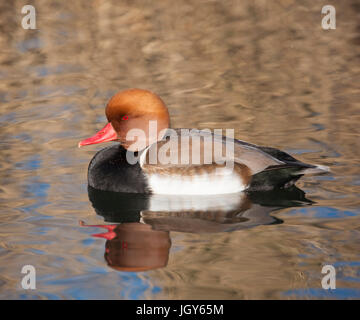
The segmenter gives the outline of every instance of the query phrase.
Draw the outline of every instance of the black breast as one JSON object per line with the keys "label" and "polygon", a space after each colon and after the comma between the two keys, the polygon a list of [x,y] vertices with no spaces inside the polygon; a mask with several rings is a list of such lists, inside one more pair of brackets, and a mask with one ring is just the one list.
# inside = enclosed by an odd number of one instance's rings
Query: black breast
{"label": "black breast", "polygon": [[148,193],[147,182],[138,162],[133,165],[129,164],[126,159],[126,152],[129,152],[120,145],[114,145],[101,150],[95,154],[89,165],[88,172],[88,184],[92,187],[99,190],[118,192],[137,193]]}

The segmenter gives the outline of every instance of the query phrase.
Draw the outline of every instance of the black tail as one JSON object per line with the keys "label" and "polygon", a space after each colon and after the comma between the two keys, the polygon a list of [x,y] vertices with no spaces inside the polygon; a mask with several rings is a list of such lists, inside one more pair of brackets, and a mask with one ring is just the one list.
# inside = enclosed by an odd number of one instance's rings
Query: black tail
{"label": "black tail", "polygon": [[286,188],[291,186],[303,175],[298,173],[299,171],[299,167],[293,167],[286,165],[284,166],[270,167],[261,172],[258,173],[253,176],[249,186],[247,190],[250,191],[270,190],[280,188]]}
{"label": "black tail", "polygon": [[330,171],[328,167],[320,165],[313,165],[304,163],[296,159],[284,152],[276,149],[267,147],[259,147],[264,151],[283,162],[283,165],[271,166],[253,176],[248,191],[269,190],[281,188],[287,188],[293,185],[299,178],[305,174],[318,174],[325,173]]}

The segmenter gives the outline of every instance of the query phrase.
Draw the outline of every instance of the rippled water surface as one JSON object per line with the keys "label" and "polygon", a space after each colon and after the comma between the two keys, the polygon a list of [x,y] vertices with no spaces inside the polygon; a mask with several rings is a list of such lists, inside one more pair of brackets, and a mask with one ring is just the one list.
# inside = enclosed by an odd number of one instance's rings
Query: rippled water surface
{"label": "rippled water surface", "polygon": [[[321,25],[321,8],[327,1],[260,0],[230,1],[99,1],[33,1],[37,11],[37,30],[24,30],[21,26],[21,9],[25,1],[0,1],[0,299],[7,299],[161,299],[239,299],[360,298],[360,171],[359,167],[360,107],[360,8],[358,0],[336,1],[337,30],[322,30]],[[280,148],[307,162],[331,166],[331,174],[301,178],[294,189],[280,193],[204,198],[193,197],[174,199],[124,196],[98,192],[87,187],[87,166],[95,152],[104,146],[77,147],[78,141],[95,133],[105,122],[104,105],[115,92],[130,87],[146,88],[158,93],[168,105],[173,127],[214,128],[234,128],[237,139]],[[36,268],[36,290],[24,290],[21,286],[21,267],[29,264]],[[336,290],[325,290],[321,288],[322,265],[332,264],[336,270]],[[195,204],[198,210],[177,209]]]}

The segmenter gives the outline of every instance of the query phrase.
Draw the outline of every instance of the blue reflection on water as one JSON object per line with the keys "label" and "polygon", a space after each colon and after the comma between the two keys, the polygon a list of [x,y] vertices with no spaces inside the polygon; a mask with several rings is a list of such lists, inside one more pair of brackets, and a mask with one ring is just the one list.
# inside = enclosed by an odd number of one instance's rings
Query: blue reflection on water
{"label": "blue reflection on water", "polygon": [[332,264],[335,268],[340,267],[348,266],[351,267],[360,267],[360,261],[340,261],[336,262],[332,263]]}
{"label": "blue reflection on water", "polygon": [[41,182],[35,181],[30,183],[27,186],[27,191],[33,194],[35,198],[47,197],[47,191],[50,187],[50,184]]}
{"label": "blue reflection on water", "polygon": [[17,43],[16,47],[21,53],[25,53],[25,52],[30,50],[39,49],[43,47],[44,45],[44,43],[40,38],[36,37],[32,37],[34,38],[30,38]]}
{"label": "blue reflection on water", "polygon": [[289,211],[288,214],[291,215],[297,215],[297,214],[315,217],[316,218],[343,218],[348,217],[355,216],[359,215],[359,212],[353,212],[349,210],[340,210],[336,208],[330,207],[317,207],[307,208],[303,207],[303,208],[294,209]]}
{"label": "blue reflection on water", "polygon": [[27,160],[19,162],[16,163],[15,166],[17,169],[26,170],[35,170],[41,167],[42,162],[39,155],[36,154],[29,157]]}
{"label": "blue reflection on water", "polygon": [[131,299],[136,300],[145,298],[143,296],[143,295],[149,288],[149,284],[138,276],[142,273],[131,272],[127,273],[119,273],[120,281],[118,281],[126,284],[125,290],[120,291],[120,297],[123,299]]}
{"label": "blue reflection on water", "polygon": [[299,289],[289,290],[283,293],[286,296],[295,296],[299,298],[322,298],[345,299],[349,299],[349,297],[356,299],[360,298],[360,289],[352,288],[338,288],[331,290],[327,290],[319,288],[310,288],[308,289]]}
{"label": "blue reflection on water", "polygon": [[[63,292],[64,296],[79,300],[92,299],[102,299],[106,296],[111,295],[111,291],[115,290],[113,298],[128,299],[145,299],[144,295],[150,287],[149,282],[141,277],[141,273],[131,272],[122,272],[115,274],[101,267],[91,268],[90,272],[87,274],[66,278],[45,281],[42,285],[51,286],[70,286],[65,290]],[[162,289],[155,285],[151,290],[151,293],[155,294],[160,293]],[[88,286],[93,282],[104,284],[96,286],[96,290]],[[108,281],[112,280],[105,277],[115,277],[113,284],[109,289]],[[102,277],[103,281],[97,281],[96,277]]]}

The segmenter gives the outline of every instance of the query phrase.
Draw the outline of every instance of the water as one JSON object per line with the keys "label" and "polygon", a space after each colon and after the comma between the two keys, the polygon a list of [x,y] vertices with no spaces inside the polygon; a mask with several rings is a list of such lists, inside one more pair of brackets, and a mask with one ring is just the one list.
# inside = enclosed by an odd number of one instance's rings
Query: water
{"label": "water", "polygon": [[[37,12],[37,30],[22,30],[21,25],[23,1],[2,1],[0,5],[0,182],[0,299],[7,299],[162,299],[247,299],[360,298],[360,180],[359,157],[360,8],[357,0],[336,3],[337,29],[321,30],[321,9],[324,1],[252,1],[203,1],[174,3],[145,1],[80,1],[74,2],[54,1],[34,2]],[[95,133],[105,122],[104,105],[114,92],[130,87],[146,88],[158,93],[168,105],[173,127],[214,128],[234,128],[236,137],[246,141],[280,148],[307,162],[331,166],[331,174],[302,178],[291,193],[246,196],[221,199],[179,199],[183,203],[196,203],[200,209],[196,212],[176,211],[177,199],[118,198],[88,190],[86,181],[87,165],[100,145],[77,149],[77,142]],[[28,263],[36,268],[36,290],[21,289],[21,268]],[[332,264],[336,270],[336,290],[325,290],[321,288],[322,265]],[[92,226],[104,224],[114,225],[109,230]],[[200,206],[210,201],[213,207],[206,211]],[[170,203],[174,208],[172,212],[162,210]],[[149,200],[158,205],[148,211]],[[139,222],[141,209],[145,216]]]}

